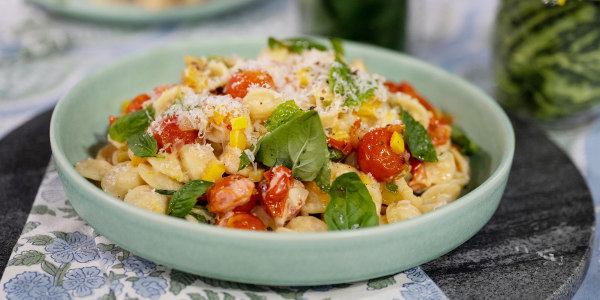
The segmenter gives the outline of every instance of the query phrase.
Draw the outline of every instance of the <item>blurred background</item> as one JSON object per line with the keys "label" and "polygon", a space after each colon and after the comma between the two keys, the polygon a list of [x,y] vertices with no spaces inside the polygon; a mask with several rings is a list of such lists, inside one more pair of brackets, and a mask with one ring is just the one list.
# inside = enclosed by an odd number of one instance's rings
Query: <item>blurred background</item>
{"label": "blurred background", "polygon": [[[259,36],[289,37],[306,34],[338,37],[370,43],[405,52],[460,76],[481,88],[501,102],[508,111],[537,123],[544,127],[555,142],[567,152],[587,180],[597,202],[600,195],[600,162],[596,154],[600,147],[600,125],[597,119],[600,96],[600,55],[600,8],[596,1],[546,0],[421,0],[417,1],[399,0],[350,1],[338,0],[225,0],[199,1],[187,0],[188,5],[156,10],[165,3],[160,0],[148,0],[150,8],[128,3],[124,5],[111,0],[99,5],[90,0],[1,0],[0,5],[0,139],[17,127],[42,112],[52,108],[66,91],[90,72],[117,59],[134,53],[184,40],[201,41],[205,38]],[[600,278],[597,242],[588,275],[575,299],[589,299],[598,295]]]}

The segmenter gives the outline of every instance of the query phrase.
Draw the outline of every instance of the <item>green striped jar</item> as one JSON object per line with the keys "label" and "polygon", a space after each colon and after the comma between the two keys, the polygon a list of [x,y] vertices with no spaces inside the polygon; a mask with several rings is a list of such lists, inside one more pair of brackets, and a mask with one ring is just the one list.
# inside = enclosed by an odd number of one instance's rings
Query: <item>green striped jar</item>
{"label": "green striped jar", "polygon": [[494,68],[496,84],[497,98],[504,107],[520,115],[532,118],[551,128],[567,128],[577,126],[600,115],[600,47],[600,1],[582,0],[503,0],[499,8],[494,45]]}

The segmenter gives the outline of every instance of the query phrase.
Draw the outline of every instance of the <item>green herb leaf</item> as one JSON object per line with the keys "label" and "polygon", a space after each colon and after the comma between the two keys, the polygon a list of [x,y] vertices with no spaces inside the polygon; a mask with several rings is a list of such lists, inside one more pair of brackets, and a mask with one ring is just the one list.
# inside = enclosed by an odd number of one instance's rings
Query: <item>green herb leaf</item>
{"label": "green herb leaf", "polygon": [[282,48],[287,48],[290,52],[299,54],[303,52],[304,50],[315,49],[322,51],[327,50],[327,47],[312,40],[307,38],[290,38],[279,40],[269,36],[268,43],[270,49],[274,49],[284,47]]}
{"label": "green herb leaf", "polygon": [[315,179],[315,182],[320,189],[324,192],[329,192],[330,188],[331,178],[331,164],[328,160],[323,166],[320,170]]}
{"label": "green herb leaf", "polygon": [[279,105],[275,109],[265,122],[265,126],[268,131],[271,132],[280,126],[286,123],[292,119],[304,113],[304,111],[297,106],[293,100],[289,100]]}
{"label": "green herb leaf", "polygon": [[[240,164],[238,170],[238,171],[243,169],[247,167],[251,162],[250,158],[246,152],[244,150],[240,156]],[[259,148],[262,141],[262,139],[256,143],[256,147],[255,145],[250,145],[249,150],[253,152],[255,158]]]}
{"label": "green herb leaf", "polygon": [[328,230],[341,230],[356,229],[366,227],[379,226],[379,217],[376,211],[375,205],[366,187],[357,174],[353,172],[341,175],[333,182],[329,192],[330,200],[326,208],[324,215]]}
{"label": "green herb leaf", "polygon": [[216,214],[213,213],[209,211],[208,210],[205,206],[199,205],[195,205],[192,209],[189,214],[201,223],[210,224],[215,224],[217,220]]}
{"label": "green herb leaf", "polygon": [[405,138],[412,156],[424,162],[438,162],[437,154],[431,140],[431,138],[426,129],[418,122],[406,111],[402,109],[401,112],[401,117],[403,122],[406,126],[405,131]]}
{"label": "green herb leaf", "polygon": [[344,55],[344,51],[342,42],[340,39],[334,38],[330,38],[330,42],[334,51],[335,51],[336,55],[340,55],[342,56]]}
{"label": "green herb leaf", "polygon": [[127,144],[130,150],[131,149],[135,156],[142,157],[153,157],[164,158],[164,156],[157,154],[158,150],[157,142],[154,137],[145,132],[143,133],[138,133],[131,136],[127,139]]}
{"label": "green herb leaf", "polygon": [[339,55],[336,55],[336,58],[330,70],[328,78],[331,90],[336,94],[343,96],[345,100],[344,104],[348,107],[356,107],[369,100],[373,95],[376,89],[376,85],[374,81],[365,81],[359,82],[355,75],[353,75],[347,64],[341,59]]}
{"label": "green herb leaf", "polygon": [[154,109],[150,106],[149,108],[141,110],[136,111],[123,116],[119,118],[110,126],[109,130],[109,134],[112,139],[118,142],[122,142],[126,141],[129,137],[135,134],[142,133],[146,130],[152,121],[154,117]]}
{"label": "green herb leaf", "polygon": [[178,191],[172,190],[156,189],[155,188],[155,192],[159,194],[166,195],[172,195],[176,192]]}
{"label": "green herb leaf", "polygon": [[304,181],[312,181],[316,178],[323,167],[329,160],[328,148],[325,134],[317,111],[309,111],[284,124],[262,138],[256,156],[256,160],[269,167],[277,165],[281,165],[289,168],[296,179]]}
{"label": "green herb leaf", "polygon": [[335,162],[339,162],[343,160],[346,156],[344,155],[342,151],[334,148],[328,148],[329,153],[329,157],[331,161]]}
{"label": "green herb leaf", "polygon": [[478,145],[473,142],[464,132],[460,127],[453,125],[452,124],[451,141],[456,145],[460,146],[460,153],[467,155],[472,155],[480,149]]}
{"label": "green herb leaf", "polygon": [[397,194],[398,192],[398,186],[395,184],[391,182],[386,182],[385,187],[385,189],[389,191],[394,194]]}
{"label": "green herb leaf", "polygon": [[168,211],[170,215],[177,217],[184,217],[190,212],[197,202],[197,198],[204,194],[207,190],[213,183],[211,182],[200,180],[192,180],[184,185],[181,189],[174,193],[169,204]]}

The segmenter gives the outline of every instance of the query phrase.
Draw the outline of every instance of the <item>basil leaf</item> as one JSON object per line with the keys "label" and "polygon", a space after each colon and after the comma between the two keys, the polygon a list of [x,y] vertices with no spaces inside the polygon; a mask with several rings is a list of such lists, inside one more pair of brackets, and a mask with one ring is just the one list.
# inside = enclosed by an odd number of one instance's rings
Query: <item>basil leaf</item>
{"label": "basil leaf", "polygon": [[320,170],[315,179],[315,182],[318,187],[324,192],[329,192],[330,188],[331,178],[331,164],[328,160],[323,166]]}
{"label": "basil leaf", "polygon": [[127,144],[129,148],[133,152],[135,156],[142,157],[155,157],[164,158],[164,156],[157,154],[158,150],[157,142],[154,137],[146,133],[141,133],[143,134],[138,133],[131,136],[127,139]]}
{"label": "basil leaf", "polygon": [[284,166],[292,170],[292,174],[296,179],[304,181],[311,181],[315,179],[325,164],[329,161],[326,137],[317,111],[309,111],[284,124],[262,138],[256,154],[256,160],[269,167],[280,165]]}
{"label": "basil leaf", "polygon": [[372,81],[365,81],[359,82],[355,77],[346,63],[342,61],[339,55],[336,55],[336,58],[331,67],[328,78],[331,90],[336,94],[343,96],[345,99],[344,105],[348,107],[356,107],[369,100],[373,95],[376,89],[376,84]]}
{"label": "basil leaf", "polygon": [[330,199],[325,211],[324,216],[325,221],[329,230],[341,230],[356,229],[366,227],[379,226],[379,217],[376,210],[376,207],[366,187],[355,172],[351,173],[346,173],[336,178],[329,191]]}
{"label": "basil leaf", "polygon": [[[240,163],[238,168],[238,172],[239,171],[245,168],[250,164],[253,163],[248,155],[244,150],[240,156]],[[252,144],[249,148],[249,150],[253,152],[254,157],[256,157],[256,155],[262,141],[262,139],[257,142],[256,146]]]}
{"label": "basil leaf", "polygon": [[406,127],[405,130],[405,138],[412,156],[424,162],[438,162],[437,154],[431,140],[431,138],[426,129],[418,122],[405,110],[401,109],[401,118]]}
{"label": "basil leaf", "polygon": [[391,182],[386,182],[385,187],[385,189],[394,194],[397,194],[398,192],[398,186],[395,184]]}
{"label": "basil leaf", "polygon": [[275,109],[265,122],[265,126],[268,131],[271,132],[280,126],[294,118],[304,113],[304,111],[297,106],[293,100],[289,100],[279,105]]}
{"label": "basil leaf", "polygon": [[190,212],[197,202],[197,198],[203,195],[206,191],[213,183],[211,182],[200,180],[192,180],[184,185],[178,191],[174,193],[169,203],[168,209],[168,213],[173,216],[178,217],[184,217]]}
{"label": "basil leaf", "polygon": [[339,162],[343,160],[346,156],[344,155],[342,151],[334,148],[328,148],[329,153],[329,157],[331,161],[335,162]]}
{"label": "basil leaf", "polygon": [[177,191],[173,190],[156,189],[155,188],[155,192],[159,194],[166,195],[172,195]]}
{"label": "basil leaf", "polygon": [[215,224],[217,220],[216,215],[208,210],[205,206],[199,205],[195,205],[192,209],[189,214],[191,216],[195,218],[198,222],[208,224]]}
{"label": "basil leaf", "polygon": [[472,155],[480,149],[478,145],[473,142],[464,132],[460,127],[453,125],[452,124],[451,141],[456,145],[460,146],[460,153],[467,155]]}
{"label": "basil leaf", "polygon": [[268,43],[270,49],[281,48],[287,48],[290,52],[299,54],[303,52],[304,50],[315,49],[322,51],[327,50],[327,47],[314,41],[307,38],[290,38],[279,40],[269,36]]}
{"label": "basil leaf", "polygon": [[118,142],[123,142],[127,140],[132,135],[144,132],[148,127],[152,121],[154,116],[154,109],[150,106],[149,108],[141,110],[136,111],[123,116],[119,118],[110,126],[109,130],[109,134],[112,139]]}
{"label": "basil leaf", "polygon": [[343,42],[339,39],[335,38],[331,38],[329,39],[333,49],[335,51],[336,55],[344,55],[344,51],[342,43]]}

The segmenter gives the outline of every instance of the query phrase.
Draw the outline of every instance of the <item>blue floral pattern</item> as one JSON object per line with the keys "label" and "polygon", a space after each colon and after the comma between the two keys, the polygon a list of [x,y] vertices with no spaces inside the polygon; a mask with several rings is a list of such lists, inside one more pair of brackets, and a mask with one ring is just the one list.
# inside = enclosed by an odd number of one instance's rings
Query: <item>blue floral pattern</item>
{"label": "blue floral pattern", "polygon": [[[43,182],[35,202],[36,212],[31,214],[0,282],[0,299],[17,300],[25,299],[54,300],[85,299],[157,299],[161,298],[192,299],[269,299],[273,298],[318,299],[376,298],[389,299],[395,298],[414,299],[444,299],[444,295],[419,267],[413,268],[392,276],[387,276],[359,283],[302,287],[272,287],[235,283],[197,276],[168,268],[132,254],[128,251],[112,243],[97,233],[80,219],[69,215],[75,212],[67,201],[48,201],[48,193],[42,193],[51,185],[55,185],[56,172],[51,165]],[[73,228],[66,232],[54,231],[58,228]]]}
{"label": "blue floral pattern", "polygon": [[46,251],[48,251],[53,259],[60,263],[69,263],[75,261],[81,263],[86,263],[97,259],[99,255],[96,246],[96,244],[92,236],[86,235],[80,232],[68,233],[66,241],[60,238],[54,239],[54,242],[46,247]]}
{"label": "blue floral pattern", "polygon": [[133,272],[138,276],[143,276],[144,274],[148,274],[152,272],[156,269],[156,264],[152,262],[137,256],[130,255],[127,259],[123,261],[123,266],[125,270]]}
{"label": "blue floral pattern", "polygon": [[93,290],[100,288],[104,285],[105,279],[104,277],[100,276],[100,270],[96,267],[83,267],[85,268],[73,269],[70,270],[66,273],[63,285],[65,289],[74,291],[74,295],[78,297],[83,297],[92,295]]}
{"label": "blue floral pattern", "polygon": [[167,282],[164,278],[160,277],[151,277],[143,277],[133,282],[133,287],[137,294],[143,297],[152,299],[156,299],[162,295],[166,293]]}

